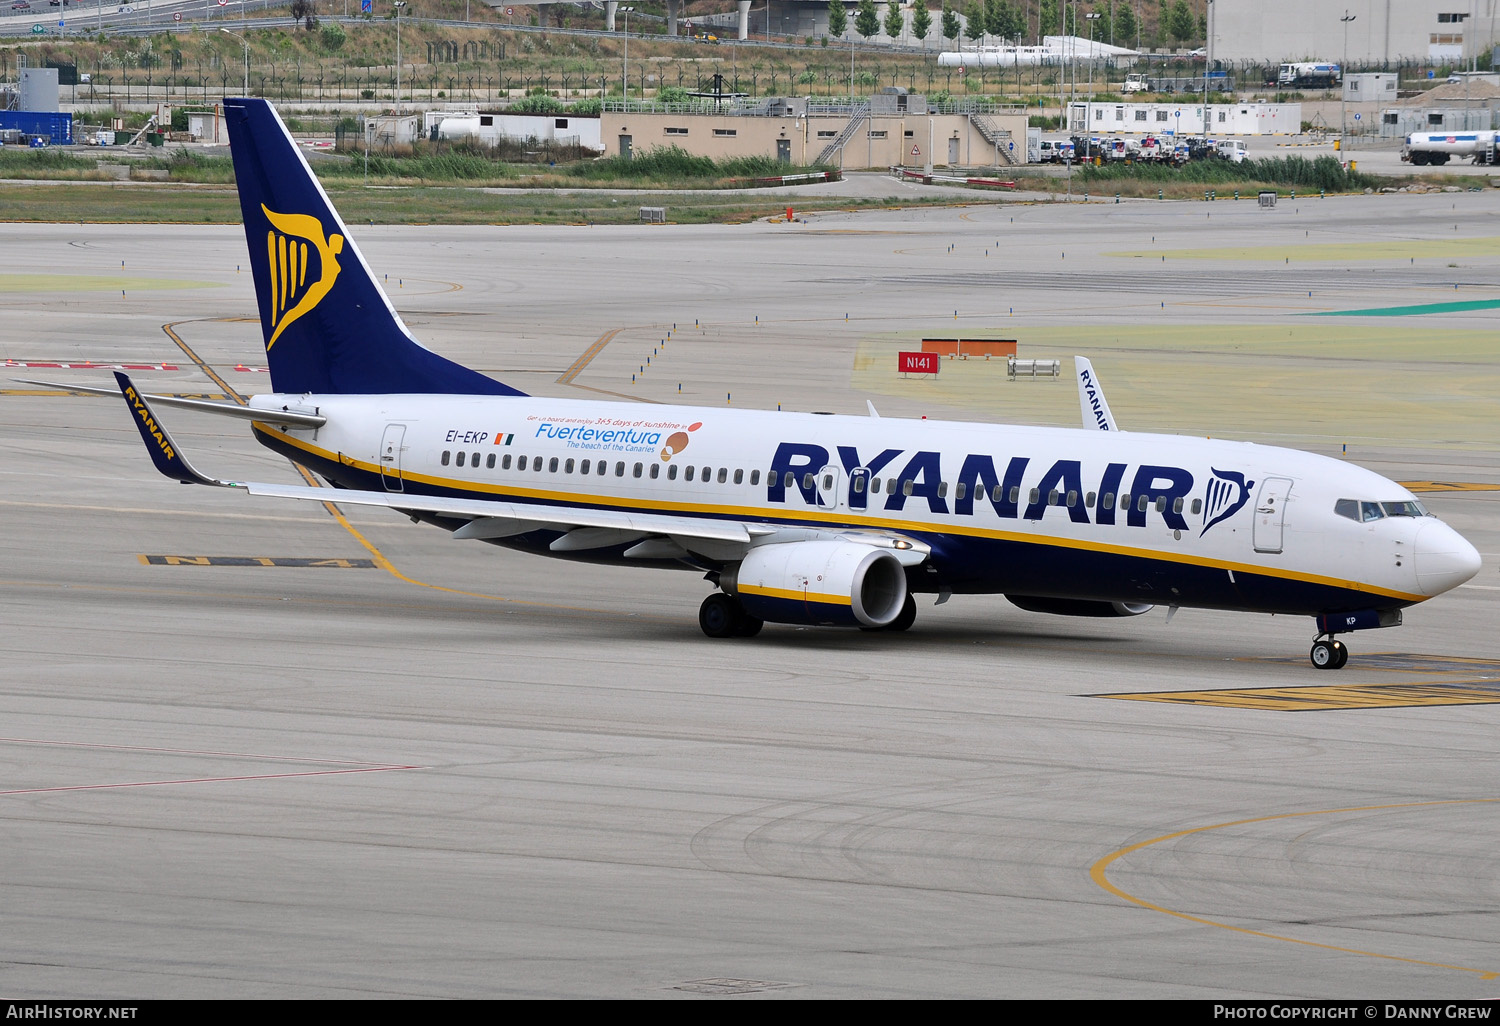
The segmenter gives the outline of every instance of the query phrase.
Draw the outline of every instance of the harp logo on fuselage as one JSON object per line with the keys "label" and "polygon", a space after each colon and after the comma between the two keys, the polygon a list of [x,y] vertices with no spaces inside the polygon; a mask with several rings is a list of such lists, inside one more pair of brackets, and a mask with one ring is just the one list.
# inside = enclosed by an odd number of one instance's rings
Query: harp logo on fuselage
{"label": "harp logo on fuselage", "polygon": [[272,228],[267,233],[267,253],[270,281],[269,297],[270,323],[273,330],[265,346],[269,350],[287,328],[316,307],[332,288],[341,270],[336,256],[343,251],[344,237],[338,233],[326,236],[321,222],[312,215],[276,213],[262,204],[261,208]]}

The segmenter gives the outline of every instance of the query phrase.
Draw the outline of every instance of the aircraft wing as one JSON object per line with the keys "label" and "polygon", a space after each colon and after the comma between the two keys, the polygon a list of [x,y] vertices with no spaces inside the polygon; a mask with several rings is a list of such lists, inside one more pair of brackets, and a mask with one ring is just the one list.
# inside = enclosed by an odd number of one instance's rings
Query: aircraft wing
{"label": "aircraft wing", "polygon": [[220,480],[199,472],[180,451],[165,428],[125,373],[115,372],[121,391],[156,467],[165,476],[184,483],[241,489],[252,495],[389,508],[404,512],[423,512],[470,520],[452,534],[455,539],[497,539],[545,529],[566,532],[551,544],[553,552],[578,551],[656,538],[678,542],[680,556],[688,553],[678,540],[693,543],[710,543],[739,557],[754,543],[803,540],[812,535],[845,537],[873,547],[892,549],[902,565],[919,565],[931,553],[928,544],[896,533],[778,526],[765,523],[574,506],[532,504],[469,498]]}

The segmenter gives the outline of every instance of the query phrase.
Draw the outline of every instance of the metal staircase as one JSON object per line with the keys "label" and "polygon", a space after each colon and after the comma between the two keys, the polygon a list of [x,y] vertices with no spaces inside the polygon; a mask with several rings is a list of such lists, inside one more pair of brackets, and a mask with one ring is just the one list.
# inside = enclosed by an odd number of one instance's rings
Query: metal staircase
{"label": "metal staircase", "polygon": [[870,104],[866,102],[855,107],[844,130],[821,151],[814,164],[827,164],[832,160],[835,153],[839,153],[853,137],[862,125],[869,119],[870,111]]}
{"label": "metal staircase", "polygon": [[998,163],[1010,165],[1017,163],[1010,149],[1012,134],[1007,130],[1000,129],[987,115],[972,113],[968,115],[971,123],[978,131],[982,137],[994,147]]}

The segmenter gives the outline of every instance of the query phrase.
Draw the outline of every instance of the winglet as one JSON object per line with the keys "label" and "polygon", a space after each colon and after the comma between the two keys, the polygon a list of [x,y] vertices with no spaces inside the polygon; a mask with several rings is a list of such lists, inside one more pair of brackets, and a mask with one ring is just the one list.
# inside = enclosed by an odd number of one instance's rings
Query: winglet
{"label": "winglet", "polygon": [[1074,356],[1075,370],[1078,386],[1082,417],[1085,428],[1107,431],[1119,431],[1089,359],[1078,356]]}
{"label": "winglet", "polygon": [[228,483],[207,477],[194,469],[182,455],[166,430],[127,375],[117,371],[114,376],[156,467],[163,475],[183,483],[225,486]]}

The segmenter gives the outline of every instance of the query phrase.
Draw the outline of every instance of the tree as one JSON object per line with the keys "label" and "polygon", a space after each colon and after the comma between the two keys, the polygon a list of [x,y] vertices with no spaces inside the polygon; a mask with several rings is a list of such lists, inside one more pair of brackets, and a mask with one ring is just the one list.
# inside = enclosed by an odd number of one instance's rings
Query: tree
{"label": "tree", "polygon": [[965,13],[966,24],[965,29],[965,35],[971,41],[979,41],[986,32],[985,13],[980,0],[970,0]]}
{"label": "tree", "polygon": [[1059,20],[1058,0],[1040,0],[1038,7],[1038,36],[1043,37],[1057,33]]}
{"label": "tree", "polygon": [[957,41],[962,31],[959,17],[957,13],[946,6],[946,0],[945,1],[941,17],[941,31],[944,39]]}
{"label": "tree", "polygon": [[1111,19],[1109,5],[1103,5],[1096,3],[1091,12],[1099,17],[1090,20],[1092,39],[1107,43],[1112,41],[1111,28]]}
{"label": "tree", "polygon": [[875,0],[859,0],[856,9],[854,23],[856,31],[865,39],[869,39],[878,33],[880,29],[880,19],[875,7]]}
{"label": "tree", "polygon": [[882,26],[886,35],[893,40],[899,39],[903,32],[905,22],[900,5],[899,0],[889,0]]}
{"label": "tree", "polygon": [[1138,24],[1132,7],[1126,2],[1118,6],[1115,12],[1114,23],[1115,34],[1118,41],[1117,45],[1133,47],[1138,40]]}
{"label": "tree", "polygon": [[828,34],[833,37],[841,37],[847,29],[847,17],[842,0],[830,0],[828,8]]}
{"label": "tree", "polygon": [[1187,0],[1176,0],[1167,18],[1167,32],[1179,45],[1195,35],[1197,30],[1196,19],[1188,5]]}
{"label": "tree", "polygon": [[924,42],[931,30],[933,21],[931,13],[926,4],[926,0],[917,0],[914,5],[910,28],[913,37]]}

